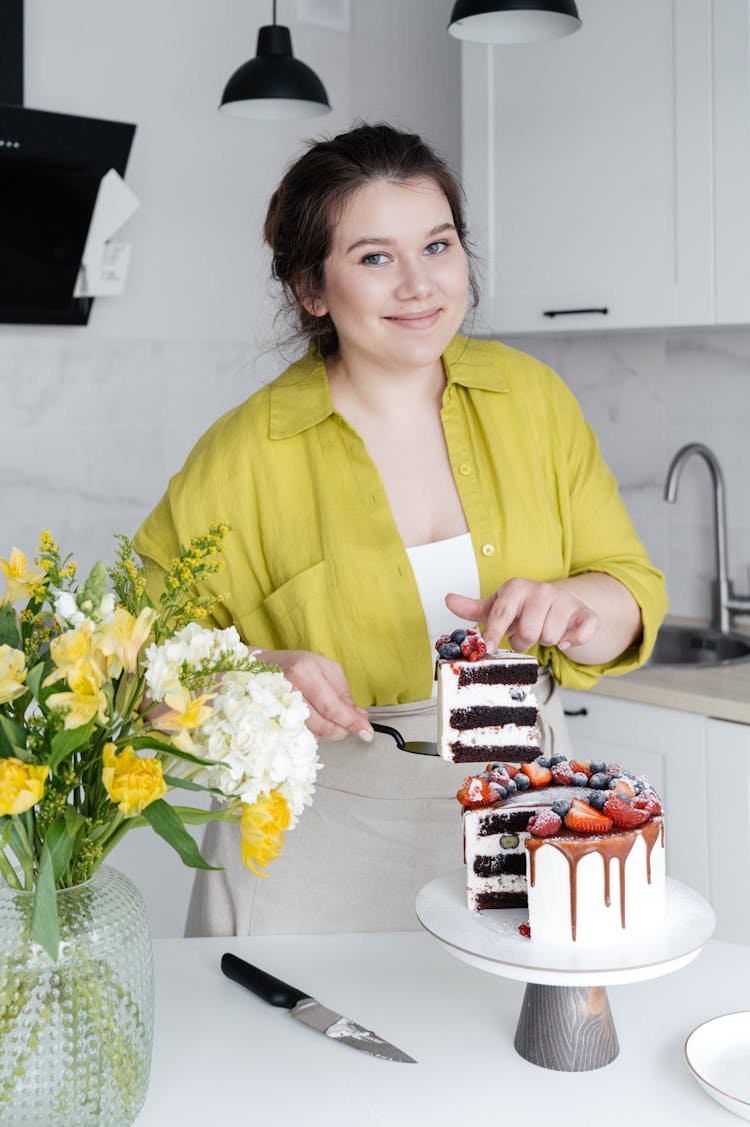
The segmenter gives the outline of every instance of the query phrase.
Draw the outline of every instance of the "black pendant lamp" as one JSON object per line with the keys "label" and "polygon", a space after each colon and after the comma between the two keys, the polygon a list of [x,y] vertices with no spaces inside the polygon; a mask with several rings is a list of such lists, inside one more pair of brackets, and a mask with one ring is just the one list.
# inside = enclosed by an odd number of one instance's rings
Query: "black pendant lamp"
{"label": "black pendant lamp", "polygon": [[574,0],[456,0],[448,29],[453,36],[469,41],[496,44],[508,44],[537,42],[564,37],[578,30],[582,24]]}
{"label": "black pendant lamp", "polygon": [[293,56],[290,29],[276,23],[276,0],[273,0],[272,25],[262,26],[258,33],[256,56],[238,68],[230,78],[224,90],[219,108],[228,115],[253,119],[299,119],[317,116],[330,112],[331,108],[324,86],[311,68]]}

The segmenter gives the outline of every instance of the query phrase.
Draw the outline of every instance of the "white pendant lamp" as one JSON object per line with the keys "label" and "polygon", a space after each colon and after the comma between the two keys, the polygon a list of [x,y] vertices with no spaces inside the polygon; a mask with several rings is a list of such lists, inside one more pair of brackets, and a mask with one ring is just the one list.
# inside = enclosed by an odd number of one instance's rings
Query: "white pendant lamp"
{"label": "white pendant lamp", "polygon": [[493,44],[513,44],[538,42],[564,37],[578,30],[582,24],[574,0],[456,0],[448,29],[452,36],[469,41]]}
{"label": "white pendant lamp", "polygon": [[302,119],[321,115],[330,112],[331,108],[325,88],[313,70],[293,56],[290,29],[276,23],[276,0],[273,0],[272,24],[261,27],[258,33],[256,56],[238,68],[226,84],[219,109],[228,115],[259,120]]}

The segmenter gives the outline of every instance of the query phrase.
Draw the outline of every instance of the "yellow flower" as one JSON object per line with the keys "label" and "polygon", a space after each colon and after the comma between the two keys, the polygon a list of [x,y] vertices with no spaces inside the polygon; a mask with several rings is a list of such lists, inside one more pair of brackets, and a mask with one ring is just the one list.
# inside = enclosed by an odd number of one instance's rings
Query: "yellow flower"
{"label": "yellow flower", "polygon": [[153,725],[159,731],[172,734],[172,742],[179,750],[193,752],[194,746],[188,731],[202,725],[211,714],[212,710],[207,704],[215,694],[205,694],[192,698],[188,690],[181,685],[176,685],[165,693],[164,700],[169,710],[154,718]]}
{"label": "yellow flower", "polygon": [[117,678],[123,670],[127,673],[135,673],[137,666],[137,656],[148,638],[157,612],[150,608],[143,608],[136,619],[124,607],[117,607],[114,612],[113,621],[102,626],[99,631],[101,652],[108,658],[109,673]]}
{"label": "yellow flower", "polygon": [[263,868],[280,855],[283,841],[283,831],[287,829],[290,823],[290,812],[286,801],[278,791],[273,791],[267,796],[261,796],[255,804],[251,805],[243,803],[241,818],[242,855],[244,864],[259,877],[268,876]]}
{"label": "yellow flower", "polygon": [[27,764],[15,758],[0,758],[0,816],[21,814],[36,804],[42,797],[48,772],[47,767]]}
{"label": "yellow flower", "polygon": [[102,688],[104,677],[98,665],[90,659],[81,659],[67,675],[67,681],[70,691],[51,694],[47,699],[47,704],[50,709],[62,709],[66,712],[64,724],[65,729],[73,729],[83,726],[95,716],[101,724],[106,723],[106,714],[107,700]]}
{"label": "yellow flower", "polygon": [[9,559],[0,559],[0,570],[6,575],[6,590],[5,601],[12,604],[22,598],[30,598],[33,589],[44,576],[44,571],[35,572],[29,569],[27,557],[20,549],[13,547]]}
{"label": "yellow flower", "polygon": [[115,743],[106,743],[103,749],[102,756],[103,761],[102,780],[110,799],[126,817],[133,817],[141,813],[145,807],[164,796],[168,789],[164,781],[161,763],[154,758],[141,758],[133,750],[132,746],[126,746],[118,756]]}
{"label": "yellow flower", "polygon": [[97,654],[97,639],[92,622],[86,618],[77,628],[66,631],[50,642],[50,655],[57,668],[44,681],[45,687],[66,676],[66,678],[78,668],[81,662],[90,662]]}
{"label": "yellow flower", "polygon": [[3,643],[0,647],[0,705],[15,699],[23,694],[28,686],[24,683],[27,671],[23,652]]}

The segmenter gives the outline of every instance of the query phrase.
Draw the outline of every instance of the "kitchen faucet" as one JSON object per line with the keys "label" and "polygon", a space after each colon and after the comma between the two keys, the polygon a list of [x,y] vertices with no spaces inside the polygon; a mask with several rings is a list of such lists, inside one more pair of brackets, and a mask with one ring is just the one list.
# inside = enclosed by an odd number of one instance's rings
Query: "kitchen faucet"
{"label": "kitchen faucet", "polygon": [[664,500],[673,504],[677,499],[678,481],[685,462],[693,455],[700,455],[706,463],[712,479],[713,493],[716,577],[712,584],[712,628],[723,633],[731,633],[731,618],[733,613],[750,615],[750,596],[736,595],[728,575],[727,554],[727,539],[724,477],[717,458],[709,448],[703,444],[696,442],[687,444],[678,450],[672,460],[667,473],[664,492]]}

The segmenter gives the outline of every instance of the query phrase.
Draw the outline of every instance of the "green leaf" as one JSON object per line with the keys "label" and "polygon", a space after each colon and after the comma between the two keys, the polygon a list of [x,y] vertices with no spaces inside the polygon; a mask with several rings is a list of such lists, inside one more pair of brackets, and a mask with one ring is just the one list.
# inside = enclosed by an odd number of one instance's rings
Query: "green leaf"
{"label": "green leaf", "polygon": [[22,642],[18,626],[18,620],[15,612],[11,604],[7,603],[0,606],[0,645],[5,644],[15,649],[22,649]]}
{"label": "green leaf", "polygon": [[92,719],[86,724],[74,729],[64,729],[56,733],[51,740],[50,753],[48,760],[48,767],[53,772],[65,758],[84,745],[89,741],[96,722]]}
{"label": "green leaf", "polygon": [[26,734],[23,728],[17,724],[8,717],[0,714],[0,727],[4,738],[3,743],[3,747],[8,746],[11,750],[5,754],[5,758],[9,755],[13,757],[17,757],[25,760],[27,757],[25,745],[26,743]]}
{"label": "green leaf", "polygon": [[53,863],[51,853],[45,841],[42,851],[39,868],[39,875],[33,895],[31,919],[31,937],[42,946],[54,963],[57,961],[59,949],[59,927]]}
{"label": "green leaf", "polygon": [[73,808],[67,807],[64,816],[48,826],[45,836],[45,844],[48,849],[52,860],[54,881],[56,883],[69,864],[80,832],[84,826],[86,821],[82,814]]}
{"label": "green leaf", "polygon": [[35,699],[39,701],[45,696],[60,689],[60,685],[49,685],[45,691],[42,686],[42,682],[51,666],[51,662],[41,661],[34,665],[27,675],[26,681]]}
{"label": "green leaf", "polygon": [[133,739],[126,739],[126,743],[135,750],[148,750],[161,751],[197,765],[214,767],[220,765],[215,761],[201,758],[190,753],[182,751],[170,744],[150,737],[137,737]]}
{"label": "green leaf", "polygon": [[207,787],[193,781],[179,777],[165,774],[163,777],[166,784],[171,788],[183,789],[191,791],[197,791],[219,795],[224,794],[217,788]]}
{"label": "green leaf", "polygon": [[172,809],[176,812],[183,823],[188,824],[200,825],[214,820],[239,824],[239,812],[235,813],[227,811],[206,810],[195,807],[183,807],[173,806]]}
{"label": "green leaf", "polygon": [[158,800],[145,807],[142,814],[156,832],[170,845],[175,849],[184,863],[193,868],[208,870],[214,870],[218,867],[209,865],[202,856],[196,842],[186,830],[178,813],[165,800]]}

